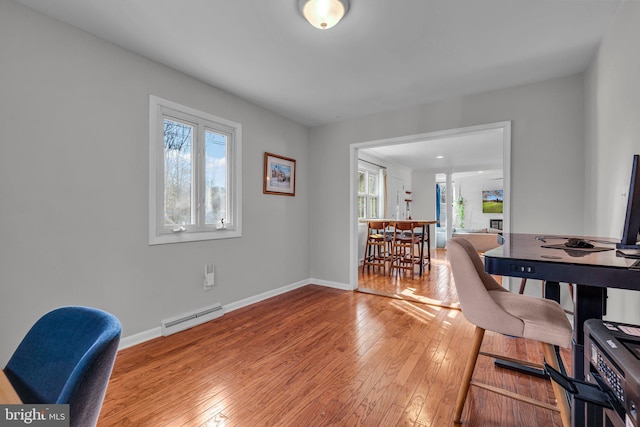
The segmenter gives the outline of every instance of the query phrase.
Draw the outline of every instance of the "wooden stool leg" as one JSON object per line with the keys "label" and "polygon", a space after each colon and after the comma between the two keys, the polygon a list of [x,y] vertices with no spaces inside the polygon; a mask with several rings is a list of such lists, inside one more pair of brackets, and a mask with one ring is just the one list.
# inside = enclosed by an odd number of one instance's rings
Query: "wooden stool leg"
{"label": "wooden stool leg", "polygon": [[369,271],[369,267],[368,262],[370,258],[370,244],[368,234],[365,243],[365,245],[363,261],[363,273],[366,266],[367,270],[368,271]]}
{"label": "wooden stool leg", "polygon": [[[556,382],[552,381],[552,385],[557,402],[558,407],[560,411],[561,419],[564,427],[571,427],[570,411],[569,402],[565,390]],[[553,345],[546,343],[542,343],[543,350],[546,362],[552,367],[557,370],[559,370],[559,362]]]}
{"label": "wooden stool leg", "polygon": [[518,294],[523,294],[524,292],[527,280],[526,278],[522,278]]}
{"label": "wooden stool leg", "polygon": [[[416,275],[415,268],[417,266],[419,266],[417,262],[416,261],[419,257],[419,250],[416,251],[416,244],[414,243],[411,247],[411,259],[412,267],[411,271],[412,275],[412,279],[415,278],[415,273]],[[419,275],[419,270],[417,274]]]}
{"label": "wooden stool leg", "polygon": [[461,416],[470,386],[472,376],[474,371],[482,341],[485,333],[484,329],[476,326],[473,340],[463,376],[461,387],[457,397],[454,415],[454,423],[461,423]]}

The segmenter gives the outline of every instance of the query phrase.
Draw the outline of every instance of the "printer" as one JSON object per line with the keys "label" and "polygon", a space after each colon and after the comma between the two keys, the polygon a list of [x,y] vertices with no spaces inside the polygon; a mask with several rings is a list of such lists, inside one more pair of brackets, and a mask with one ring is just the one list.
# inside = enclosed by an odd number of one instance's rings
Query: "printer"
{"label": "printer", "polygon": [[596,384],[608,397],[609,405],[587,404],[585,418],[588,426],[623,427],[640,427],[638,409],[640,402],[640,326],[606,321],[591,318],[584,323],[584,375],[587,383]]}

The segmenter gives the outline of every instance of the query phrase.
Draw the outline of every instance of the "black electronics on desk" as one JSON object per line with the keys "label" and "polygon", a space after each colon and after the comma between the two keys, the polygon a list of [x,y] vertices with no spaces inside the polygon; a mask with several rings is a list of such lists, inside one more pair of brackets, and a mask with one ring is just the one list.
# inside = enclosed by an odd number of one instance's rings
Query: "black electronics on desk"
{"label": "black electronics on desk", "polygon": [[622,237],[621,242],[616,245],[617,249],[640,249],[640,245],[638,243],[640,231],[640,156],[636,154],[633,159],[629,191]]}
{"label": "black electronics on desk", "polygon": [[603,391],[608,395],[611,404],[609,408],[595,405],[587,405],[586,412],[587,426],[624,427],[640,427],[638,408],[640,404],[640,326],[590,319],[584,323],[585,346],[584,350],[585,360],[584,367],[585,378],[589,383],[598,384]]}
{"label": "black electronics on desk", "polygon": [[[545,368],[550,377],[562,387],[572,396],[573,415],[572,426],[577,427],[640,427],[638,408],[640,404],[640,326],[603,321],[598,319],[590,319],[584,322],[584,377],[586,381],[575,379],[555,370],[545,363]],[[579,401],[585,405],[576,405]],[[575,411],[581,407],[580,413]]]}

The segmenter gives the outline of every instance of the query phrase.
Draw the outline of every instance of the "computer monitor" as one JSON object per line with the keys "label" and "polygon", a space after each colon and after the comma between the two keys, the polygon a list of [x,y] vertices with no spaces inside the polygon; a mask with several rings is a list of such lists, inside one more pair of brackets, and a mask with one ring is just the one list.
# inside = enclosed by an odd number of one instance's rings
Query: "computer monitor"
{"label": "computer monitor", "polygon": [[624,225],[621,242],[617,246],[618,249],[640,249],[640,245],[638,243],[640,231],[640,172],[639,168],[640,156],[636,154],[633,159],[630,183],[628,195],[628,200]]}

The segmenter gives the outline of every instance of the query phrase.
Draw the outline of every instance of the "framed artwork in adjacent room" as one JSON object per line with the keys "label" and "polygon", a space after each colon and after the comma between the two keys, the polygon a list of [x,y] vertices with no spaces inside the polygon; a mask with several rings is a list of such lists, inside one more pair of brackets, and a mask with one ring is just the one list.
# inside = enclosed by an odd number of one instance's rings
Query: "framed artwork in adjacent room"
{"label": "framed artwork in adjacent room", "polygon": [[495,190],[482,190],[482,213],[503,213],[503,189],[499,189]]}

